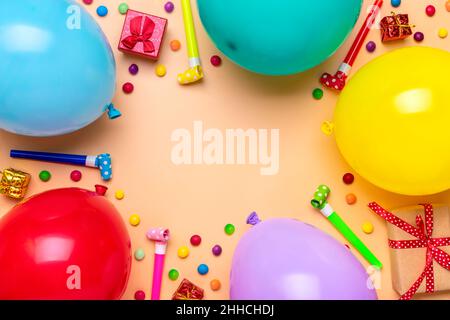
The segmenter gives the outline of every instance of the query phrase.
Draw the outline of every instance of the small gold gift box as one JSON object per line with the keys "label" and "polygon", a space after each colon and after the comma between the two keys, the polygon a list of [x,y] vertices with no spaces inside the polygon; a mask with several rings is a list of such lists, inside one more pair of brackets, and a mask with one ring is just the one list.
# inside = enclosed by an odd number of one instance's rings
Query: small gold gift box
{"label": "small gold gift box", "polygon": [[27,173],[23,172],[10,168],[11,169],[6,169],[1,172],[0,193],[14,199],[21,199],[25,196],[30,180],[31,176]]}

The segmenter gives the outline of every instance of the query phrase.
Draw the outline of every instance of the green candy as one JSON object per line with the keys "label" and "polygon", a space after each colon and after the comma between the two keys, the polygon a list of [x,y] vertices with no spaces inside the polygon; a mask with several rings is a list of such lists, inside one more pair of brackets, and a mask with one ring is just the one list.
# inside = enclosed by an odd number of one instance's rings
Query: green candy
{"label": "green candy", "polygon": [[138,261],[140,261],[144,259],[145,257],[145,253],[143,249],[137,249],[134,254],[135,259]]}
{"label": "green candy", "polygon": [[232,224],[227,224],[224,229],[225,233],[228,235],[232,235],[235,231],[235,226]]}
{"label": "green candy", "polygon": [[121,14],[126,14],[129,8],[129,7],[126,3],[122,3],[120,4],[118,9]]}
{"label": "green candy", "polygon": [[176,281],[177,280],[179,276],[179,272],[175,269],[171,269],[168,274],[169,277],[172,281]]}
{"label": "green candy", "polygon": [[50,172],[45,170],[44,170],[39,173],[39,177],[41,181],[46,182],[50,180],[51,176]]}
{"label": "green candy", "polygon": [[322,89],[318,88],[316,88],[315,90],[314,88],[313,95],[314,99],[319,100],[323,98],[324,93]]}

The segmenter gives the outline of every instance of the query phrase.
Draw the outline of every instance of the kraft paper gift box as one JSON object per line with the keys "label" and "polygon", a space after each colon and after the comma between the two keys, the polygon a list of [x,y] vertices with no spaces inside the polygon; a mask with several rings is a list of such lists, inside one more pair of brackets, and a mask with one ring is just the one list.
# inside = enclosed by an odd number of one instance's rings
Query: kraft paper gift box
{"label": "kraft paper gift box", "polygon": [[389,211],[385,210],[375,203],[370,203],[369,207],[380,216],[389,222],[387,226],[392,270],[392,278],[393,288],[402,295],[401,299],[411,299],[415,293],[430,293],[450,290],[450,212],[448,206],[440,204],[412,206]]}

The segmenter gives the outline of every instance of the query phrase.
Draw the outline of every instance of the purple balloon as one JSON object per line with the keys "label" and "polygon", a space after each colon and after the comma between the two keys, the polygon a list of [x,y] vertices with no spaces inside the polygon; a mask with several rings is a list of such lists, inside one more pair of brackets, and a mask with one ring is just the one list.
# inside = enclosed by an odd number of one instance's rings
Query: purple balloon
{"label": "purple balloon", "polygon": [[369,286],[370,281],[366,270],[353,255],[348,248],[327,234],[312,226],[293,219],[271,219],[259,223],[243,236],[237,247],[233,258],[230,285],[230,298],[234,300],[357,300],[377,300],[376,291]]}

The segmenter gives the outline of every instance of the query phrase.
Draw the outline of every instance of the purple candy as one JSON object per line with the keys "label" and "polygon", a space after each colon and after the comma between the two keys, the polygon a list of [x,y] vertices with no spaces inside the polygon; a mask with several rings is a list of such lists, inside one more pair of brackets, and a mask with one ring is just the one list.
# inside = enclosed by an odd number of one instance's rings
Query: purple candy
{"label": "purple candy", "polygon": [[131,66],[130,64],[129,70],[130,74],[135,75],[138,73],[139,69],[139,68],[136,64],[132,64]]}
{"label": "purple candy", "polygon": [[424,34],[421,32],[416,32],[414,35],[414,37],[415,41],[420,42],[424,40]]}
{"label": "purple candy", "polygon": [[217,256],[221,255],[222,251],[222,249],[220,245],[215,245],[212,249],[212,253],[216,256]]}
{"label": "purple candy", "polygon": [[374,41],[370,41],[366,44],[366,48],[368,52],[374,52],[376,48],[376,43]]}
{"label": "purple candy", "polygon": [[166,3],[164,7],[166,12],[171,13],[174,9],[174,5],[173,3],[169,1],[169,2]]}

